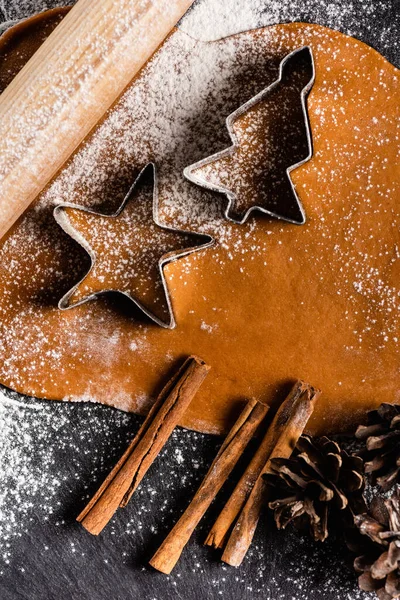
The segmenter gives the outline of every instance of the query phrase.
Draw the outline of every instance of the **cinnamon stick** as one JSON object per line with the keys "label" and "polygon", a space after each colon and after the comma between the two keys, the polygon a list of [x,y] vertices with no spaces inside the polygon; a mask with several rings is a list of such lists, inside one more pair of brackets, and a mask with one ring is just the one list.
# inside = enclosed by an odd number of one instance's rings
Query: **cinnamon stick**
{"label": "cinnamon stick", "polygon": [[77,519],[92,535],[98,535],[109,521],[119,506],[125,506],[155,459],[169,438],[173,430],[181,418],[207,375],[210,368],[204,361],[195,356],[191,356],[184,363],[178,371],[161,392],[137,434],[121,458]]}
{"label": "cinnamon stick", "polygon": [[276,443],[280,434],[280,427],[276,418],[270,425],[262,439],[254,455],[236,486],[230,497],[212,527],[205,541],[205,545],[213,546],[215,548],[224,548],[228,535],[231,529],[247,499],[253,487]]}
{"label": "cinnamon stick", "polygon": [[[269,471],[271,459],[276,457],[289,458],[314,409],[315,403],[320,394],[319,390],[304,382],[298,381],[280,407],[263,441],[265,453],[271,448],[269,455],[259,474],[249,495],[241,510],[239,517],[228,540],[226,547],[222,556],[222,560],[232,566],[239,566],[247,552],[255,532],[266,496],[266,488],[262,475]],[[253,465],[249,480],[254,476],[255,465]]]}
{"label": "cinnamon stick", "polygon": [[268,411],[268,407],[255,400],[250,400],[234,425],[221,447],[198,490],[187,508],[149,563],[156,569],[166,574],[170,573],[178,560],[185,546],[197,525],[231,472],[245,448]]}

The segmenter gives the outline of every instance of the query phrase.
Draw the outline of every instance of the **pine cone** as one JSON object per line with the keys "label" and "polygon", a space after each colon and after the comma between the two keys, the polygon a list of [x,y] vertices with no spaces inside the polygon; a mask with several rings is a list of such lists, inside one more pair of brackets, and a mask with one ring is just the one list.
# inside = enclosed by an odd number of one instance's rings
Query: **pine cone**
{"label": "pine cone", "polygon": [[[398,488],[389,499],[381,503],[381,507],[370,507],[372,512],[355,516],[355,523],[363,537],[362,549],[363,555],[355,559],[354,568],[360,575],[358,580],[360,588],[365,591],[375,591],[380,600],[389,600],[400,597],[400,493]],[[364,537],[368,536],[369,540]]]}
{"label": "pine cone", "polygon": [[367,511],[363,496],[364,487],[363,462],[359,457],[351,456],[336,443],[325,437],[314,439],[307,435],[302,435],[290,459],[275,459],[271,460],[271,472],[264,475],[272,500],[268,505],[274,512],[274,516],[278,529],[284,528],[292,521],[298,528],[308,528],[315,541],[323,541],[329,536],[329,523],[338,518],[345,529],[354,527],[354,515]]}
{"label": "pine cone", "polygon": [[379,485],[383,491],[387,491],[396,483],[400,483],[400,406],[384,403],[379,408],[368,413],[368,424],[365,426],[359,426],[355,434],[357,439],[366,441],[366,448],[359,454],[365,460],[365,473],[372,473],[372,482]]}

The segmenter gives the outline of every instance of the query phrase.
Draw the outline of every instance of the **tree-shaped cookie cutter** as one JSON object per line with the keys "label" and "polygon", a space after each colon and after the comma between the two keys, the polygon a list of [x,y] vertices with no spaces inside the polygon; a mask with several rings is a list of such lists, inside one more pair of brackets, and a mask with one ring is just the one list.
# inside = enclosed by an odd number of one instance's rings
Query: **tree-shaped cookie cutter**
{"label": "tree-shaped cookie cutter", "polygon": [[[300,225],[306,223],[306,215],[290,176],[291,172],[307,162],[312,158],[313,152],[312,138],[306,103],[307,96],[315,81],[315,67],[312,49],[306,45],[295,50],[284,57],[279,66],[279,76],[275,81],[229,115],[226,120],[226,126],[232,141],[233,145],[225,149],[184,168],[184,176],[190,181],[207,189],[224,194],[228,197],[228,203],[224,213],[225,218],[238,224],[244,224],[253,212],[257,211],[288,222]],[[217,185],[196,177],[195,171],[222,158],[233,154],[238,146],[239,141],[234,130],[234,124],[237,118],[246,112],[269,95],[283,80],[285,66],[294,58],[305,52],[309,55],[311,71],[311,76],[308,82],[301,91],[300,95],[301,107],[305,128],[308,151],[307,156],[298,162],[286,168],[286,175],[289,181],[293,196],[297,203],[301,216],[300,220],[292,219],[281,215],[262,206],[254,205],[247,210],[242,218],[234,218],[230,213],[235,204],[237,197],[235,193],[224,185]]]}
{"label": "tree-shaped cookie cutter", "polygon": [[[97,298],[101,295],[113,292],[121,293],[131,301],[146,315],[154,322],[164,328],[173,329],[176,325],[170,296],[163,268],[167,264],[197,251],[206,249],[214,244],[214,238],[208,235],[186,230],[182,230],[167,226],[159,221],[158,191],[156,167],[154,163],[148,163],[140,172],[116,212],[111,214],[104,214],[89,208],[67,202],[58,204],[53,211],[54,218],[64,231],[82,247],[88,253],[91,262],[90,267],[83,278],[70,289],[58,302],[58,308],[62,310],[69,310]],[[70,305],[70,299],[92,270],[96,261],[96,254],[82,234],[74,228],[64,210],[66,208],[78,209],[80,212],[114,219],[119,216],[134,193],[139,182],[147,170],[152,170],[153,190],[153,199],[152,212],[153,222],[161,229],[184,235],[194,235],[205,240],[204,242],[191,247],[169,252],[161,257],[158,261],[158,266],[168,312],[168,320],[164,321],[155,314],[134,297],[133,293],[117,289],[106,289],[92,293]]]}

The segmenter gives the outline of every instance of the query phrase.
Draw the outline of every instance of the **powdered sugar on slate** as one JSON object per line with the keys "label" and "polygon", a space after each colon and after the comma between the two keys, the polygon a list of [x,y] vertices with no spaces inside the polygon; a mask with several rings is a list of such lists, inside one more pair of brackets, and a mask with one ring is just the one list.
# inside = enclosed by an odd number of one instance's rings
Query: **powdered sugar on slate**
{"label": "powdered sugar on slate", "polygon": [[[0,473],[2,484],[0,492],[0,576],[4,577],[11,566],[15,570],[14,553],[20,539],[39,527],[57,532],[57,548],[62,547],[62,554],[67,564],[77,564],[81,570],[87,564],[93,566],[93,556],[87,546],[87,536],[79,526],[71,527],[74,517],[102,480],[110,466],[115,462],[137,429],[139,419],[135,416],[91,406],[54,404],[29,400],[21,401],[15,393],[0,394],[0,428],[2,435],[0,450]],[[287,590],[292,589],[291,600],[310,600],[314,590],[331,600],[362,600],[370,597],[356,589],[349,558],[341,559],[331,544],[318,545],[292,532],[276,532],[271,528],[260,527],[246,559],[247,569],[237,570],[209,559],[216,554],[199,545],[221,505],[220,501],[196,535],[198,542],[191,542],[172,574],[165,579],[163,585],[179,593],[189,584],[200,586],[212,597],[226,597],[233,586],[246,597],[266,600],[288,600]],[[118,564],[119,572],[131,572],[133,557],[137,554],[139,564],[147,547],[156,540],[161,541],[182,510],[182,498],[190,499],[208,468],[206,455],[210,461],[217,451],[220,441],[192,432],[177,429],[133,497],[128,507],[119,513],[107,527],[98,542],[93,537],[97,565]],[[35,551],[41,554],[43,564],[48,564],[55,546],[46,544],[46,537],[37,536]],[[136,578],[142,577],[151,582],[154,575],[143,568],[134,571]],[[18,567],[23,581],[26,571],[29,578],[30,561],[25,559]],[[324,566],[325,562],[330,564],[331,577]],[[67,506],[72,508],[66,517]]]}

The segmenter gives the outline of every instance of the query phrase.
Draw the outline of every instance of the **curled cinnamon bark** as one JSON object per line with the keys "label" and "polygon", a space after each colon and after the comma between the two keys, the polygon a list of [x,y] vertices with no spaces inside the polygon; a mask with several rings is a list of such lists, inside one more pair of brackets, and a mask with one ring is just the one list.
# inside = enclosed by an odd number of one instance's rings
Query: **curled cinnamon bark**
{"label": "curled cinnamon bark", "polygon": [[210,367],[202,360],[195,356],[190,356],[176,374],[163,389],[135,437],[117,464],[110,473],[101,486],[77,519],[92,535],[98,535],[109,521],[117,509],[125,506],[155,459],[169,438],[173,430],[180,420],[209,371]]}
{"label": "curled cinnamon bark", "polygon": [[[263,448],[254,464],[250,463],[251,470],[249,477],[244,476],[244,481],[252,481],[259,466],[259,458],[268,454],[268,458],[262,467],[251,491],[243,505],[240,514],[229,538],[222,557],[223,561],[232,566],[240,565],[252,541],[266,497],[266,488],[262,475],[268,472],[271,459],[277,457],[286,458],[290,456],[314,409],[315,403],[320,394],[319,390],[304,382],[298,381],[280,407],[262,443]],[[231,504],[235,511],[239,503],[238,498]],[[243,483],[237,494],[244,488]]]}
{"label": "curled cinnamon bark", "polygon": [[262,439],[260,444],[254,455],[227,502],[218,517],[210,531],[205,541],[205,545],[213,546],[215,548],[223,548],[227,540],[228,535],[247,499],[254,485],[273,449],[281,433],[281,426],[276,418],[270,425]]}
{"label": "curled cinnamon bark", "polygon": [[264,418],[268,411],[268,407],[254,400],[250,400],[241,414],[222,445],[193,499],[181,517],[149,563],[156,569],[166,574],[170,573],[178,560],[186,544],[190,538],[195,528],[228,477],[248,443]]}

